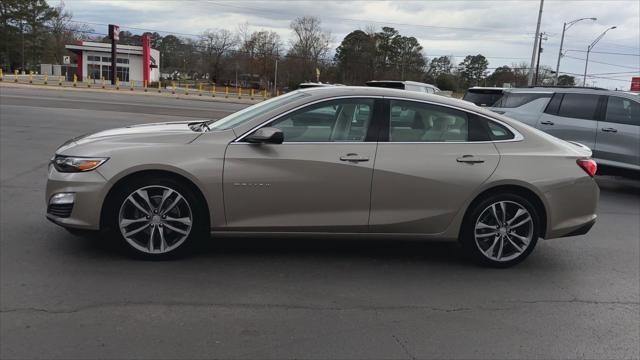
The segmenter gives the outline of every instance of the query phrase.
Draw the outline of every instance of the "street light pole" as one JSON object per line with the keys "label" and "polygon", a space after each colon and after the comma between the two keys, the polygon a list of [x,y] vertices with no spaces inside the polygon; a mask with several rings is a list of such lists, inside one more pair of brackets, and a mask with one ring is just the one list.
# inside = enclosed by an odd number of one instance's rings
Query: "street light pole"
{"label": "street light pole", "polygon": [[586,86],[586,79],[588,64],[589,56],[590,52],[593,48],[605,35],[609,30],[616,29],[616,26],[613,26],[607,29],[602,33],[588,46],[587,51],[585,63],[585,67],[583,79],[583,87]]}
{"label": "street light pole", "polygon": [[556,85],[558,84],[559,72],[559,68],[562,55],[563,56],[562,52],[564,40],[565,32],[572,26],[576,23],[583,20],[590,20],[594,21],[598,19],[594,17],[590,18],[582,18],[567,22],[564,23],[563,28],[561,39],[560,47],[558,56],[554,84]]}

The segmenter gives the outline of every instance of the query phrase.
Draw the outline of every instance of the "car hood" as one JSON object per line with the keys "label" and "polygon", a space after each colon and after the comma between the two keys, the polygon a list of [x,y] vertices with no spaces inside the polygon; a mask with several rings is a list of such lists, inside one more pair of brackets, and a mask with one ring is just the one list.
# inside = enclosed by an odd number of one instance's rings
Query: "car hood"
{"label": "car hood", "polygon": [[[69,153],[69,152],[80,148],[85,149],[92,146],[102,147],[107,144],[111,146],[118,146],[115,144],[186,144],[191,142],[203,133],[193,129],[190,125],[196,124],[202,121],[191,121],[167,122],[136,125],[106,130],[79,136],[69,140],[60,146],[56,151],[57,154]],[[73,155],[83,155],[77,153]]]}

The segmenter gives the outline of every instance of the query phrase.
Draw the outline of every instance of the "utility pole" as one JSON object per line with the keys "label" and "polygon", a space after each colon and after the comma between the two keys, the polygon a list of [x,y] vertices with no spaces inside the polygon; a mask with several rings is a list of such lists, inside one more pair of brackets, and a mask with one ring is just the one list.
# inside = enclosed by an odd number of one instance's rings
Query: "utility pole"
{"label": "utility pole", "polygon": [[540,4],[538,17],[535,37],[533,49],[530,63],[528,75],[528,85],[531,86],[533,81],[533,68],[535,63],[536,57],[536,53],[538,46],[538,40],[540,33],[541,19],[542,17],[544,0],[540,0]]}
{"label": "utility pole", "polygon": [[277,84],[278,66],[278,60],[276,57],[275,62],[275,67],[274,84],[274,89],[273,94],[275,95],[277,92]]}
{"label": "utility pole", "polygon": [[119,39],[119,26],[111,24],[109,26],[109,35],[111,39],[111,84],[116,86],[117,80],[117,43]]}
{"label": "utility pole", "polygon": [[545,32],[541,33],[540,33],[538,41],[538,49],[536,67],[534,80],[533,85],[536,86],[538,85],[539,68],[540,64],[540,56],[543,50],[542,45],[542,41],[548,39],[542,37],[547,34],[543,33]]}

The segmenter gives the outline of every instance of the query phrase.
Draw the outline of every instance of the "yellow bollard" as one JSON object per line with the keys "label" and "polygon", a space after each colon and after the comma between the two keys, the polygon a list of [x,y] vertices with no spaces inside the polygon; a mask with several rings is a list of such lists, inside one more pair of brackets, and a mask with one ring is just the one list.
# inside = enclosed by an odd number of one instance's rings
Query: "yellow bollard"
{"label": "yellow bollard", "polygon": [[202,96],[202,83],[200,83],[199,86],[199,96]]}
{"label": "yellow bollard", "polygon": [[16,82],[17,84],[18,80],[18,70],[15,70],[14,75],[14,82]]}
{"label": "yellow bollard", "polygon": [[119,90],[120,86],[120,82],[118,76],[116,79],[116,90]]}
{"label": "yellow bollard", "polygon": [[29,71],[29,83],[32,84],[33,84],[33,71]]}
{"label": "yellow bollard", "polygon": [[59,79],[58,84],[60,86],[62,86],[63,78],[62,74],[60,77],[59,75]]}
{"label": "yellow bollard", "polygon": [[77,76],[75,73],[73,76],[73,87],[76,87],[77,85]]}
{"label": "yellow bollard", "polygon": [[172,82],[172,94],[176,94],[176,87],[175,82]]}
{"label": "yellow bollard", "polygon": [[276,96],[279,96],[279,90],[276,90]]}
{"label": "yellow bollard", "polygon": [[185,83],[185,95],[188,95],[189,94],[188,90],[189,92],[189,84],[187,83]]}
{"label": "yellow bollard", "polygon": [[44,84],[47,85],[48,83],[48,74],[45,74],[44,77]]}
{"label": "yellow bollard", "polygon": [[[229,91],[229,87],[227,85],[225,88],[225,98],[228,98]],[[17,80],[17,75],[16,78]]]}
{"label": "yellow bollard", "polygon": [[104,77],[101,77],[101,88],[104,89],[105,89],[105,81]]}
{"label": "yellow bollard", "polygon": [[3,79],[3,71],[1,67],[0,69],[0,81],[4,80]]}
{"label": "yellow bollard", "polygon": [[135,87],[134,82],[133,80],[130,80],[130,91],[134,91],[134,85]]}
{"label": "yellow bollard", "polygon": [[212,97],[215,97],[216,95],[216,86],[214,83],[212,86]]}
{"label": "yellow bollard", "polygon": [[252,87],[250,94],[250,99],[253,100],[254,100],[254,90]]}
{"label": "yellow bollard", "polygon": [[144,80],[143,83],[144,92],[147,92],[147,80]]}
{"label": "yellow bollard", "polygon": [[158,80],[158,90],[157,88],[158,93],[161,93],[161,82],[162,81]]}
{"label": "yellow bollard", "polygon": [[238,99],[241,99],[242,93],[242,88],[240,87],[237,88]]}
{"label": "yellow bollard", "polygon": [[87,88],[91,88],[91,83],[92,79],[90,75],[88,78],[89,81],[87,83]]}

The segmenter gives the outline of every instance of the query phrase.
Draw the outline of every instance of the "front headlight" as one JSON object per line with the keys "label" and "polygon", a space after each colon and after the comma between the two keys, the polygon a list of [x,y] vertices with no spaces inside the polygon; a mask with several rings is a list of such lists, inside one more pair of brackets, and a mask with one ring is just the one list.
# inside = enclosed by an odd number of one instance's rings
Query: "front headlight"
{"label": "front headlight", "polygon": [[60,172],[70,173],[71,172],[84,172],[94,170],[108,160],[108,158],[100,158],[78,157],[57,155],[51,160],[55,169]]}

